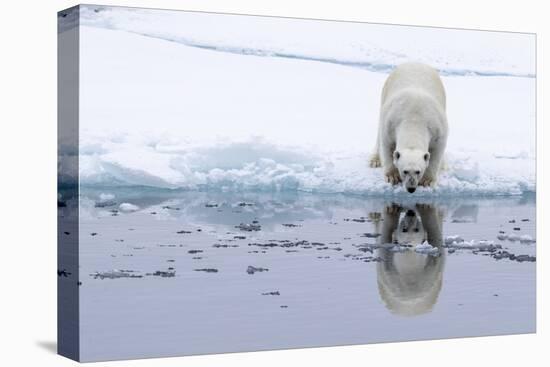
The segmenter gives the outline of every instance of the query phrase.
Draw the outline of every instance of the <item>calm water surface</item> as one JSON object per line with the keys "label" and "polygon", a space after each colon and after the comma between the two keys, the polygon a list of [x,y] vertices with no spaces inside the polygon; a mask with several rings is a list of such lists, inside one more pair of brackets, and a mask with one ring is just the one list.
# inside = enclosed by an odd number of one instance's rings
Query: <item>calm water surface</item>
{"label": "calm water surface", "polygon": [[[85,361],[350,344],[535,332],[535,197],[455,199],[442,198],[431,201],[398,200],[349,197],[343,195],[183,192],[122,189],[85,189],[81,190],[80,233],[80,292],[81,356]],[[415,246],[425,241],[435,247],[426,252]],[[452,243],[452,235],[461,236]]]}

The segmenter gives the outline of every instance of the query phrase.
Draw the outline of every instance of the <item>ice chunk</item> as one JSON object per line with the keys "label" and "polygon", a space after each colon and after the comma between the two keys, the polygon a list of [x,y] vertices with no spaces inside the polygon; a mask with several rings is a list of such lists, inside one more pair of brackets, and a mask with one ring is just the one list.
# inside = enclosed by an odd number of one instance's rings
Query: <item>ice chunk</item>
{"label": "ice chunk", "polygon": [[525,255],[517,255],[516,257],[515,255],[515,260],[519,262],[523,262],[526,261],[530,262],[534,262],[536,261],[536,257],[535,256]]}
{"label": "ice chunk", "polygon": [[123,203],[119,205],[119,210],[125,212],[134,212],[139,210],[140,208],[136,205],[129,203]]}
{"label": "ice chunk", "polygon": [[494,243],[494,241],[480,240],[479,241],[475,240],[465,241],[464,240],[460,242],[455,242],[457,241],[445,245],[449,248],[458,249],[466,249],[486,252],[493,252],[497,250],[502,248],[502,246]]}
{"label": "ice chunk", "polygon": [[247,271],[248,274],[253,274],[257,272],[260,272],[269,271],[269,269],[261,267],[248,266]]}
{"label": "ice chunk", "polygon": [[453,235],[445,237],[444,243],[447,245],[454,243],[454,242],[459,243],[464,241],[464,240],[461,236],[457,235]]}
{"label": "ice chunk", "polygon": [[389,251],[399,253],[407,251],[408,249],[407,247],[397,244],[389,248]]}
{"label": "ice chunk", "polygon": [[515,242],[520,240],[520,235],[516,234],[513,233],[513,234],[508,235],[507,239],[510,241]]}
{"label": "ice chunk", "polygon": [[253,223],[249,224],[242,223],[237,226],[234,227],[237,228],[243,231],[249,231],[247,232],[256,231],[260,231],[261,229],[261,225],[257,223]]}
{"label": "ice chunk", "polygon": [[502,240],[500,241],[506,240],[508,239],[508,235],[505,233],[501,233],[497,235],[497,239]]}
{"label": "ice chunk", "polygon": [[199,271],[209,273],[217,273],[218,271],[218,269],[214,268],[201,268],[199,269],[194,269],[195,271]]}
{"label": "ice chunk", "polygon": [[431,245],[426,241],[422,242],[424,243],[415,246],[414,251],[418,253],[434,256],[440,255],[439,254],[439,250],[438,248]]}
{"label": "ice chunk", "polygon": [[144,276],[140,275],[134,274],[134,271],[130,270],[119,270],[115,269],[111,271],[100,272],[96,272],[92,274],[89,274],[96,279],[109,279],[130,278],[141,278]]}
{"label": "ice chunk", "polygon": [[166,278],[169,277],[175,277],[176,274],[174,270],[172,269],[173,270],[163,271],[158,270],[151,273],[146,273],[147,276],[154,276]]}
{"label": "ice chunk", "polygon": [[500,249],[503,247],[500,245],[496,244],[492,241],[481,240],[476,243],[473,244],[473,247],[480,251],[484,251],[493,252],[498,249]]}
{"label": "ice chunk", "polygon": [[520,243],[529,244],[535,243],[536,241],[535,239],[528,235],[523,235],[519,237],[519,239]]}
{"label": "ice chunk", "polygon": [[100,208],[102,208],[116,205],[116,203],[114,200],[115,196],[113,194],[109,194],[101,193],[99,196],[99,200],[95,203],[95,207]]}
{"label": "ice chunk", "polygon": [[115,199],[115,195],[107,193],[101,193],[99,196],[99,201],[102,202],[111,201]]}

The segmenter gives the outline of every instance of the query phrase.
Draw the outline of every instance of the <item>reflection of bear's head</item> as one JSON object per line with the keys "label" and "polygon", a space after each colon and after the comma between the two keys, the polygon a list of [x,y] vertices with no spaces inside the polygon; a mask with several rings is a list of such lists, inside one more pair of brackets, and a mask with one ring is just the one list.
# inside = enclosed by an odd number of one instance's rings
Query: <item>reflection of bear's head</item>
{"label": "reflection of bear's head", "polygon": [[393,235],[393,240],[399,244],[406,244],[415,245],[423,243],[426,239],[426,233],[422,223],[416,212],[412,210],[408,210],[405,215],[400,221],[398,226]]}
{"label": "reflection of bear's head", "polygon": [[[378,250],[378,255],[384,260],[377,264],[377,275],[379,291],[381,298],[391,312],[405,316],[413,316],[429,312],[436,303],[442,284],[442,277],[444,262],[444,254],[437,256],[431,256],[417,253],[412,249],[402,252],[395,252],[384,246]],[[428,229],[433,228],[434,223],[422,223],[422,219],[426,221],[433,219],[439,222],[439,218],[430,215],[420,218],[414,210],[408,210],[398,223],[393,233],[393,241],[401,245],[415,245],[421,243],[429,238],[433,239],[441,234],[428,233]],[[430,209],[435,212],[434,208]]]}
{"label": "reflection of bear's head", "polygon": [[423,176],[425,171],[428,166],[430,157],[430,153],[419,149],[403,149],[401,150],[396,150],[393,154],[393,161],[399,172],[400,178],[408,192],[413,193],[416,189]]}

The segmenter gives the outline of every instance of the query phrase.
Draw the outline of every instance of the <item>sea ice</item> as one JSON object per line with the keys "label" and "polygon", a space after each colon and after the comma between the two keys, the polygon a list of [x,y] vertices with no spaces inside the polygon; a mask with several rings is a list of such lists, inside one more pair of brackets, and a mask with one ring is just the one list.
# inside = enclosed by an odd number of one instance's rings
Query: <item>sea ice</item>
{"label": "sea ice", "polygon": [[127,212],[134,212],[139,210],[140,208],[136,205],[129,203],[121,203],[119,207],[120,211]]}
{"label": "sea ice", "polygon": [[459,243],[464,241],[464,240],[461,236],[457,235],[451,235],[446,237],[445,236],[444,243],[447,245],[453,244],[454,242]]}
{"label": "sea ice", "polygon": [[425,241],[421,244],[419,244],[415,246],[414,251],[418,253],[434,256],[440,255],[439,254],[439,250],[438,248],[431,245],[426,241]]}
{"label": "sea ice", "polygon": [[130,270],[119,270],[115,269],[111,271],[100,272],[96,272],[90,275],[96,279],[109,279],[130,278],[141,278],[144,276],[140,275],[134,274],[134,272]]}
{"label": "sea ice", "polygon": [[523,235],[519,237],[519,239],[520,243],[529,244],[535,243],[536,241],[537,240],[528,235]]}
{"label": "sea ice", "polygon": [[269,269],[261,267],[248,266],[246,271],[247,271],[248,274],[253,274],[257,272],[260,272],[269,271]]}
{"label": "sea ice", "polygon": [[[135,185],[165,188],[228,190],[299,191],[387,196],[409,194],[384,182],[381,171],[366,167],[365,162],[374,144],[380,91],[388,72],[402,60],[387,60],[387,68],[373,70],[335,65],[325,53],[329,48],[306,37],[300,47],[282,38],[268,42],[283,42],[275,48],[292,54],[307,47],[308,59],[272,57],[270,52],[259,55],[243,51],[259,44],[249,32],[239,33],[242,38],[208,37],[200,23],[194,23],[202,32],[171,37],[171,43],[161,38],[173,32],[191,32],[192,26],[184,29],[169,16],[161,24],[167,28],[161,36],[145,19],[153,15],[146,12],[137,18],[124,11],[111,9],[101,13],[85,12],[81,28],[82,56],[81,88],[87,98],[82,100],[79,169],[80,182],[85,185]],[[519,195],[535,191],[534,119],[530,118],[534,96],[533,66],[524,62],[524,77],[511,77],[518,69],[499,65],[473,65],[469,72],[465,70],[463,55],[451,65],[446,52],[436,58],[423,60],[436,66],[440,61],[450,107],[448,113],[452,131],[446,152],[447,169],[442,172],[437,188],[418,189],[414,196],[499,195]],[[365,58],[364,51],[357,54],[355,46],[337,43],[334,49],[336,59]],[[199,38],[219,53],[176,40]],[[117,13],[117,25],[102,17],[112,12]],[[374,58],[395,54],[371,49]],[[149,86],[136,94],[135,82]],[[164,66],[153,73],[148,72],[151,64]],[[245,48],[228,45],[229,41],[242,42]],[[201,16],[181,13],[180,17],[194,19]],[[344,39],[356,33],[346,31],[338,36]],[[475,52],[487,53],[487,42]],[[396,39],[412,55],[417,52]],[[517,156],[512,164],[501,156]],[[249,101],[247,110],[242,110],[242,100]],[[218,108],[204,108],[215,103]]]}
{"label": "sea ice", "polygon": [[514,233],[507,235],[507,239],[510,241],[515,242],[520,240],[520,235]]}
{"label": "sea ice", "polygon": [[506,240],[508,239],[508,235],[505,233],[500,233],[497,235],[497,239],[502,240],[500,241]]}
{"label": "sea ice", "polygon": [[111,201],[115,199],[115,195],[114,194],[104,193],[100,193],[99,197],[99,201],[102,202]]}
{"label": "sea ice", "polygon": [[407,247],[397,244],[388,248],[389,251],[397,253],[405,252],[409,250]]}
{"label": "sea ice", "polygon": [[445,243],[446,247],[456,249],[463,249],[492,252],[498,249],[502,249],[502,246],[493,242],[495,241],[481,240],[474,240],[466,241],[462,239],[459,241],[454,241],[450,242],[446,241]]}

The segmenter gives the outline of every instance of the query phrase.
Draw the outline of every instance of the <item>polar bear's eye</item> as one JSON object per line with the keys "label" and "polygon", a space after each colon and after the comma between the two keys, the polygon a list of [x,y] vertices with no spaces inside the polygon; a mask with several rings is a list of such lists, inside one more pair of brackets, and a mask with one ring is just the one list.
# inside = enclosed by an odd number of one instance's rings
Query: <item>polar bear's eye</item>
{"label": "polar bear's eye", "polygon": [[408,170],[404,170],[403,172],[405,175],[409,174],[409,171]]}
{"label": "polar bear's eye", "polygon": [[416,173],[414,174],[419,175],[420,173],[420,171],[418,170],[414,172]]}

